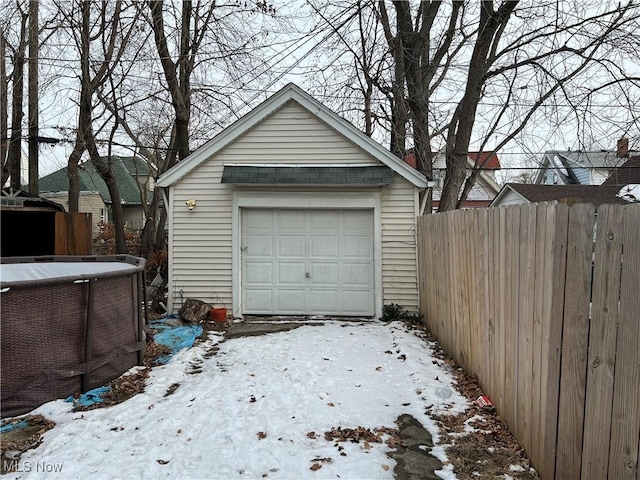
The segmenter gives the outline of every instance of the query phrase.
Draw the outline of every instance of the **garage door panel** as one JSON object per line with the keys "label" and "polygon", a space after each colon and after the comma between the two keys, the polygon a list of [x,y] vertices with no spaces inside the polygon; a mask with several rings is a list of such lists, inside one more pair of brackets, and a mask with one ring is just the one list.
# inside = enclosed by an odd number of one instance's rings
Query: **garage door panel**
{"label": "garage door panel", "polygon": [[286,314],[304,314],[305,296],[305,289],[301,288],[279,288],[277,296],[277,313]]}
{"label": "garage door panel", "polygon": [[294,262],[287,261],[277,263],[278,274],[277,285],[278,287],[288,285],[301,286],[304,282],[306,270],[306,262]]}
{"label": "garage door panel", "polygon": [[251,234],[246,236],[246,239],[244,245],[248,254],[252,256],[266,256],[270,258],[273,256],[273,238],[271,234]]}
{"label": "garage door panel", "polygon": [[343,315],[373,315],[375,308],[374,277],[373,210],[257,209],[241,209],[241,235],[242,275],[241,280],[243,313],[268,314],[320,314]]}
{"label": "garage door panel", "polygon": [[277,237],[278,249],[278,258],[284,258],[291,257],[302,258],[306,257],[306,236],[297,234],[296,235],[290,234],[282,234]]}
{"label": "garage door panel", "polygon": [[312,289],[317,286],[339,285],[340,278],[339,277],[339,271],[340,267],[338,263],[328,263],[324,262],[320,263],[316,263],[312,262],[310,265],[310,285]]}
{"label": "garage door panel", "polygon": [[[343,314],[352,315],[373,315],[374,309],[370,294],[367,291],[346,289],[341,291],[343,310]],[[368,312],[363,314],[362,312]]]}
{"label": "garage door panel", "polygon": [[345,258],[364,258],[369,259],[373,258],[373,247],[371,237],[371,235],[346,235],[343,237],[344,247],[344,252],[343,254]]}
{"label": "garage door panel", "polygon": [[271,286],[274,280],[273,275],[273,266],[272,262],[253,262],[251,268],[247,271],[246,282],[248,286],[254,286],[258,285],[265,286]]}
{"label": "garage door panel", "polygon": [[309,305],[311,310],[317,312],[323,312],[323,314],[340,314],[341,294],[336,290],[323,290],[319,289],[314,291],[309,297]]}
{"label": "garage door panel", "polygon": [[293,231],[306,232],[307,229],[306,224],[306,215],[304,210],[277,210],[276,214],[278,226],[281,231]]}
{"label": "garage door panel", "polygon": [[337,259],[339,256],[339,235],[313,235],[310,239],[310,259],[325,258]]}
{"label": "garage door panel", "polygon": [[271,313],[273,309],[273,290],[270,288],[261,289],[249,288],[245,288],[245,309],[254,313],[265,314]]}
{"label": "garage door panel", "polygon": [[314,211],[312,215],[309,223],[313,232],[320,231],[334,231],[338,230],[339,218],[339,211]]}
{"label": "garage door panel", "polygon": [[346,262],[342,264],[343,280],[343,286],[346,287],[353,286],[366,287],[370,285],[370,279],[373,273],[373,269],[371,265],[367,264],[353,263],[348,263]]}
{"label": "garage door panel", "polygon": [[344,211],[344,232],[349,232],[353,230],[357,230],[368,233],[373,233],[373,225],[371,221],[371,215],[369,210],[354,210],[350,211]]}
{"label": "garage door panel", "polygon": [[251,225],[252,230],[263,230],[271,232],[273,228],[273,211],[269,210],[257,209],[251,210],[245,210],[243,213],[243,219],[247,224]]}

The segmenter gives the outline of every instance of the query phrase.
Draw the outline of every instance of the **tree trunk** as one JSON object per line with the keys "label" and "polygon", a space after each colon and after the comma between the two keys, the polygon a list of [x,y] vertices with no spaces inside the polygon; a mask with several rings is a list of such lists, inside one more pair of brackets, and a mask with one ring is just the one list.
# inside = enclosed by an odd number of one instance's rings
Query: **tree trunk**
{"label": "tree trunk", "polygon": [[1,179],[0,185],[4,186],[9,177],[9,171],[7,165],[7,144],[5,140],[8,138],[8,98],[6,66],[6,41],[3,28],[0,28],[0,162],[2,166]]}
{"label": "tree trunk", "polygon": [[11,137],[7,157],[7,161],[11,187],[16,190],[21,189],[21,180],[20,176],[22,151],[21,147],[22,135],[22,119],[24,115],[23,109],[24,83],[24,68],[26,44],[26,23],[27,15],[23,15],[21,23],[21,36],[19,45],[15,57],[13,74],[12,113]]}
{"label": "tree trunk", "polygon": [[121,198],[116,179],[113,175],[110,163],[110,158],[100,158],[99,153],[90,139],[88,148],[91,160],[101,178],[105,181],[111,198],[111,206],[113,218],[116,247],[116,254],[122,254],[127,253],[127,248],[124,230],[124,216]]}
{"label": "tree trunk", "polygon": [[38,137],[39,133],[38,116],[38,51],[39,47],[38,38],[38,0],[29,0],[29,58],[28,91],[29,141],[28,158],[29,172],[28,176],[29,182],[29,192],[35,195],[39,194],[38,182],[39,178],[39,148]]}
{"label": "tree trunk", "polygon": [[78,166],[82,155],[85,149],[82,139],[82,134],[78,131],[76,134],[76,141],[72,152],[69,157],[67,164],[67,172],[69,188],[68,189],[68,211],[71,213],[78,213],[79,209],[79,197],[80,187],[79,170]]}
{"label": "tree trunk", "polygon": [[512,12],[518,2],[504,2],[497,11],[493,11],[493,2],[482,2],[478,35],[470,61],[468,77],[464,96],[458,105],[452,119],[447,136],[446,157],[446,165],[447,171],[439,206],[439,211],[446,211],[456,209],[458,205],[458,196],[466,177],[468,152],[478,105],[482,95],[482,89],[485,82],[485,76],[491,64],[489,56],[492,45],[498,39],[501,32],[500,27],[507,23]]}

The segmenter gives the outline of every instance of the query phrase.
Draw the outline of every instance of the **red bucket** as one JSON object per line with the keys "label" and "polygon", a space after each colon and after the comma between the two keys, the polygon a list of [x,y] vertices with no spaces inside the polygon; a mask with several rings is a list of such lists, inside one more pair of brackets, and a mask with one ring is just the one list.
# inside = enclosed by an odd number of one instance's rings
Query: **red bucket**
{"label": "red bucket", "polygon": [[223,307],[219,308],[211,308],[210,313],[210,317],[212,321],[219,323],[224,323],[226,320],[227,313],[227,309]]}

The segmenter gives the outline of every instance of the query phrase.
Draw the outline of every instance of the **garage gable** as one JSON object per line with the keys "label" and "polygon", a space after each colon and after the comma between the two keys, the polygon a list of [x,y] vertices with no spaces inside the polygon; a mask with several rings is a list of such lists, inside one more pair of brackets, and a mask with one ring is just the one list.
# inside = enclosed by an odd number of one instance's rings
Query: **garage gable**
{"label": "garage gable", "polygon": [[[289,84],[246,115],[224,130],[202,146],[181,162],[160,176],[157,185],[161,187],[168,187],[176,183],[199,166],[249,132],[290,102],[295,102],[302,109],[339,134],[356,147],[404,178],[416,187],[423,188],[427,186],[426,177],[397,157],[335,113],[293,84]],[[300,164],[309,164],[303,151],[300,157]],[[327,149],[332,146],[326,145]]]}

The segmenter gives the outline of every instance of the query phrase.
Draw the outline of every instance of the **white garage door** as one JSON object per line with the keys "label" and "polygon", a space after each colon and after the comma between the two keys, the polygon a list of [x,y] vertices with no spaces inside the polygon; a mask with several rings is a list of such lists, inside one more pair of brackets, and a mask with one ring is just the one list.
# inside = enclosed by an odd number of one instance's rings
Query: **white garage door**
{"label": "white garage door", "polygon": [[310,210],[288,209],[242,209],[242,292],[243,312],[249,314],[278,314],[289,315],[302,314],[366,316],[374,316],[374,277],[373,210]]}

